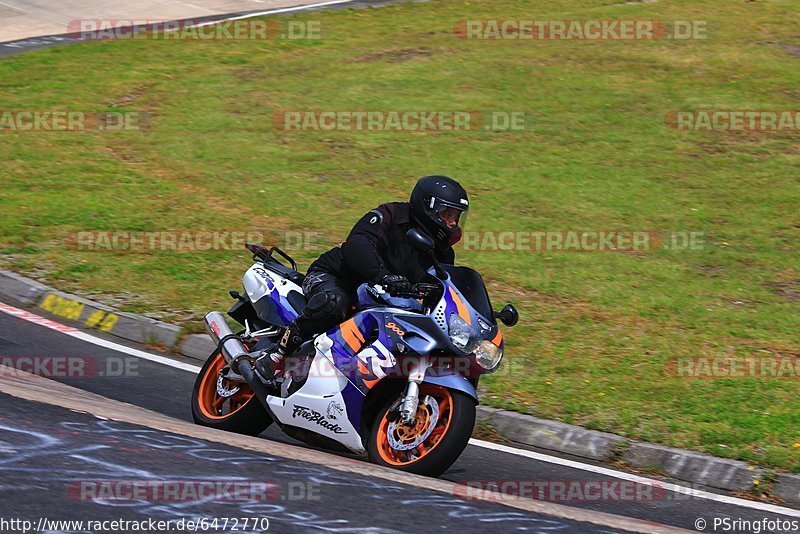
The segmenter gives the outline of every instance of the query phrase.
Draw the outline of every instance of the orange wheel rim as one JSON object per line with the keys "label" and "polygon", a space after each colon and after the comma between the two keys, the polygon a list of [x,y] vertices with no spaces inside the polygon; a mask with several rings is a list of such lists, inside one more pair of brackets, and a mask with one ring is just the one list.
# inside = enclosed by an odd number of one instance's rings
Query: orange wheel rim
{"label": "orange wheel rim", "polygon": [[[431,396],[438,405],[438,418],[433,429],[427,437],[412,450],[397,450],[392,447],[389,440],[390,422],[387,418],[388,410],[383,415],[380,421],[377,434],[377,449],[382,460],[388,464],[396,466],[406,466],[414,463],[429,455],[436,448],[448,431],[453,414],[453,399],[449,390],[443,387],[423,383],[420,388],[420,399],[427,395]],[[409,426],[398,423],[394,429],[394,440],[405,442],[412,441],[425,433],[432,422],[430,410],[421,401],[415,418]]]}
{"label": "orange wheel rim", "polygon": [[221,397],[217,391],[217,380],[220,372],[227,364],[222,354],[217,354],[207,369],[198,388],[198,405],[203,415],[208,418],[219,420],[227,418],[242,409],[251,399],[254,395],[251,388],[247,384],[235,383],[240,389],[230,397]]}

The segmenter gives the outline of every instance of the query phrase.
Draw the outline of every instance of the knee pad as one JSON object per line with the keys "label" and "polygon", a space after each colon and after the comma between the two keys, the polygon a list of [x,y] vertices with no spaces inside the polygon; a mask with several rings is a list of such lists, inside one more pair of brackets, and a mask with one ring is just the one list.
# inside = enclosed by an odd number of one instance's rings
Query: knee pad
{"label": "knee pad", "polygon": [[341,315],[340,309],[342,299],[336,293],[318,293],[309,300],[303,312],[304,315],[310,319],[316,319],[334,315]]}

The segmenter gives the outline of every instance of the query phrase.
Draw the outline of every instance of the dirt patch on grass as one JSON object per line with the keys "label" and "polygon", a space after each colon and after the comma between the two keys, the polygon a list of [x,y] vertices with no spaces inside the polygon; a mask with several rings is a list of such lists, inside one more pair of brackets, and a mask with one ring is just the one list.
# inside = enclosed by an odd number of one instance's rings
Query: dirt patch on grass
{"label": "dirt patch on grass", "polygon": [[[136,116],[129,119],[123,119],[113,116],[101,117],[104,128],[116,129],[120,127],[119,121],[123,120],[128,121],[134,121],[130,124],[125,126],[126,129],[131,127],[141,132],[148,132],[151,128],[151,120],[154,113],[161,104],[163,98],[161,94],[157,93],[150,93],[153,84],[139,84],[135,86],[130,90],[117,97],[104,105],[109,108],[133,108]],[[148,98],[147,105],[142,101],[146,98]]]}
{"label": "dirt patch on grass", "polygon": [[397,63],[409,61],[416,58],[432,56],[433,52],[426,47],[421,47],[417,48],[410,48],[387,50],[365,55],[355,59],[356,62],[386,61],[390,63]]}
{"label": "dirt patch on grass", "polygon": [[140,165],[146,162],[138,158],[132,152],[127,151],[126,147],[112,145],[110,144],[104,147],[103,147],[112,158],[129,165]]}
{"label": "dirt patch on grass", "polygon": [[265,78],[266,70],[262,67],[242,67],[233,70],[232,74],[238,79],[244,81],[254,81]]}
{"label": "dirt patch on grass", "polygon": [[[718,155],[722,155],[734,152],[738,152],[747,151],[760,146],[764,143],[780,139],[789,139],[787,132],[764,130],[712,130],[702,132],[710,135],[705,140],[694,142],[695,146],[705,154]],[[759,157],[759,153],[753,153],[754,156]]]}
{"label": "dirt patch on grass", "polygon": [[696,268],[702,275],[710,277],[718,277],[727,269],[723,266],[719,265],[707,264],[709,265],[700,265]]}
{"label": "dirt patch on grass", "polygon": [[779,43],[778,46],[783,50],[789,53],[794,56],[800,57],[800,46]]}
{"label": "dirt patch on grass", "polygon": [[135,86],[129,91],[121,95],[111,102],[107,103],[107,107],[116,108],[121,107],[125,107],[142,98],[146,94],[151,86],[151,84],[140,84]]}
{"label": "dirt patch on grass", "polygon": [[789,281],[787,282],[770,282],[765,284],[773,293],[786,300],[795,302],[800,300],[800,282],[796,281]]}

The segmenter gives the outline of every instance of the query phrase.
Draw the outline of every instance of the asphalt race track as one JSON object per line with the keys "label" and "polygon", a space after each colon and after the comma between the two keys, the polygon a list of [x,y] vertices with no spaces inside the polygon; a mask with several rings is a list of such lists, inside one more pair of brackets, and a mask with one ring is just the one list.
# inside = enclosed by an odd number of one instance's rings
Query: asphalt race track
{"label": "asphalt race track", "polygon": [[314,1],[292,0],[205,0],[197,2],[191,2],[179,0],[164,1],[158,0],[141,0],[130,2],[121,9],[119,2],[112,0],[61,0],[57,2],[42,0],[3,0],[0,4],[0,42],[35,37],[68,33],[67,29],[75,21],[82,19],[118,20],[127,19],[145,20],[150,22],[209,17],[256,11],[263,11],[315,3]]}
{"label": "asphalt race track", "polygon": [[115,21],[136,18],[138,24],[180,20],[191,26],[195,24],[237,19],[282,12],[353,8],[386,4],[397,0],[220,0],[202,8],[185,2],[164,2],[157,0],[137,2],[125,11],[123,19],[113,2],[105,2],[101,0],[73,0],[61,3],[51,2],[30,2],[26,0],[0,0],[0,57],[55,46],[67,45],[83,40],[74,33],[75,22],[81,19]]}
{"label": "asphalt race track", "polygon": [[[484,531],[487,527],[507,531],[609,532],[622,530],[577,523],[570,518],[584,512],[600,512],[649,522],[676,527],[692,531],[698,518],[767,519],[791,520],[800,517],[800,511],[785,508],[759,509],[762,503],[723,503],[699,495],[675,493],[660,489],[643,498],[556,501],[557,508],[568,507],[564,518],[523,511],[501,503],[462,499],[464,492],[439,493],[413,485],[389,484],[366,474],[330,472],[323,466],[257,454],[176,434],[140,428],[121,422],[98,419],[89,407],[81,413],[51,404],[18,399],[3,393],[0,397],[4,409],[0,427],[0,469],[4,472],[0,517],[40,518],[44,511],[39,503],[46,494],[48,519],[158,518],[247,516],[248,505],[237,501],[219,504],[190,502],[138,503],[115,506],[77,498],[72,494],[79,481],[103,479],[177,479],[270,481],[282,497],[293,483],[298,488],[312,480],[315,485],[305,490],[309,497],[250,505],[272,521],[272,532],[322,528],[325,521],[346,531],[411,532],[433,528],[457,528],[463,531]],[[59,383],[190,423],[189,399],[195,373],[92,344],[5,313],[0,314],[0,362],[12,363],[21,357],[81,358],[92,363],[84,376],[44,369],[40,374]],[[524,451],[501,452],[477,442],[441,477],[443,481],[603,481],[613,485],[615,477],[524,457]],[[324,456],[270,428],[258,440]],[[368,469],[380,469],[355,458],[347,463]],[[638,520],[630,530],[649,532]],[[10,378],[1,376],[0,392]],[[231,444],[239,436],[231,434]]]}
{"label": "asphalt race track", "polygon": [[[459,502],[430,490],[390,483],[353,474],[347,475],[328,469],[131,425],[104,420],[52,406],[22,400],[2,395],[3,407],[14,416],[0,421],[0,431],[6,448],[16,451],[3,453],[2,470],[5,478],[16,482],[3,488],[3,517],[39,518],[42,514],[41,495],[47,495],[46,517],[51,520],[115,520],[225,518],[268,518],[273,531],[302,531],[319,528],[373,529],[377,532],[396,532],[399,524],[406,531],[446,528],[471,529],[483,518],[493,518],[524,529],[558,528],[559,532],[601,532],[598,528],[572,521],[510,511],[497,504]],[[226,502],[162,500],[129,502],[124,505],[98,502],[91,497],[103,494],[92,485],[82,491],[77,481],[132,479],[141,481],[174,480],[204,483],[240,481],[256,481],[276,490],[259,493],[254,489],[243,496],[255,497],[255,502],[242,504],[233,498]]]}

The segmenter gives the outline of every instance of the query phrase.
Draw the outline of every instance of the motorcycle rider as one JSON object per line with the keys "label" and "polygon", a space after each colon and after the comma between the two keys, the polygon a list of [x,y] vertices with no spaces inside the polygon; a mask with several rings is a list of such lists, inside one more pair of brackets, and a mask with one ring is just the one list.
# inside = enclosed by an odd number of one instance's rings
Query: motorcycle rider
{"label": "motorcycle rider", "polygon": [[454,264],[455,254],[452,246],[460,241],[469,205],[466,191],[459,183],[447,176],[433,175],[420,178],[412,191],[410,201],[385,203],[367,213],[354,226],[345,242],[321,255],[309,268],[302,285],[307,304],[300,315],[288,325],[276,347],[258,358],[254,367],[267,382],[280,373],[285,357],[294,353],[305,340],[344,321],[351,311],[356,287],[365,282],[379,284],[390,293],[410,290],[413,283],[421,281],[432,264],[428,256],[414,248],[405,241],[405,233],[412,228],[418,228],[434,239],[436,259],[445,264]]}

